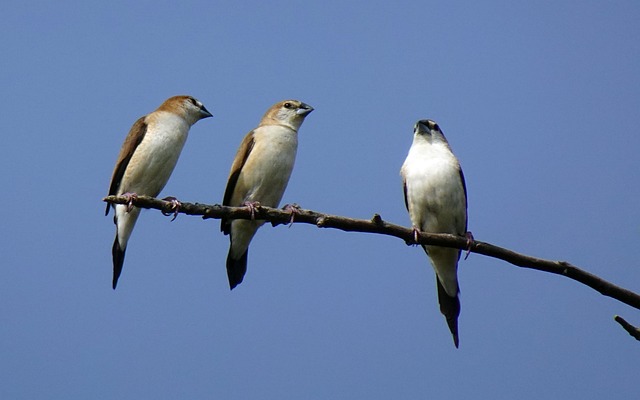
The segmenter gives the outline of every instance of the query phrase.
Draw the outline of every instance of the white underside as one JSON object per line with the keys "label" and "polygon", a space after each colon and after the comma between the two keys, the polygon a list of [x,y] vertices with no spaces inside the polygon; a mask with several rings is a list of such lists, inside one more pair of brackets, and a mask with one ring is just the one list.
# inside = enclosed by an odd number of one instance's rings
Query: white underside
{"label": "white underside", "polygon": [[[433,233],[448,233],[460,235],[465,235],[466,226],[466,204],[464,190],[458,168],[458,162],[447,147],[425,143],[414,143],[402,168],[402,173],[406,186],[409,213],[413,226],[422,231]],[[447,294],[453,297],[458,294],[457,267],[460,250],[434,246],[427,246],[427,250],[432,265]]]}
{"label": "white underside", "polygon": [[[143,141],[139,144],[130,160],[118,190],[118,194],[131,193],[156,197],[167,183],[175,167],[180,154],[186,141],[190,127],[184,119],[170,113],[165,113],[156,120],[162,123],[149,126]],[[140,210],[136,208],[127,213],[125,205],[116,205],[115,212],[118,238],[121,248],[125,249],[130,236],[139,215]]]}
{"label": "white underside", "polygon": [[[280,126],[264,126],[255,130],[254,146],[239,176],[234,193],[231,200],[231,205],[240,206],[246,202],[259,202],[262,206],[278,207],[286,188],[294,166],[297,149],[297,133],[291,129]],[[245,252],[257,230],[265,221],[233,220],[231,224],[231,253],[234,258],[238,258]]]}

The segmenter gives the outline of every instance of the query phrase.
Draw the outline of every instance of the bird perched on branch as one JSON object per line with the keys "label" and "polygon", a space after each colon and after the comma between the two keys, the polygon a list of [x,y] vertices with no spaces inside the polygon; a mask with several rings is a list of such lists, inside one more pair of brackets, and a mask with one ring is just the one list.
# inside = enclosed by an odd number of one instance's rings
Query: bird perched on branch
{"label": "bird perched on branch", "polygon": [[[406,159],[401,169],[401,174],[403,181],[405,203],[413,225],[416,242],[420,231],[432,233],[446,233],[460,235],[467,235],[467,200],[465,180],[460,165],[439,126],[433,120],[421,120],[415,124],[413,142]],[[456,347],[459,347],[458,326],[458,317],[460,312],[459,291],[457,268],[461,250],[435,246],[423,246],[435,271],[440,311],[445,317]]]}
{"label": "bird perched on branch", "polygon": [[[264,114],[258,126],[245,136],[232,164],[223,200],[223,206],[249,206],[253,211],[260,206],[277,207],[284,193],[294,166],[298,142],[297,133],[306,116],[313,111],[312,107],[297,100],[286,100],[275,104]],[[265,222],[256,220],[223,220],[221,222],[221,231],[230,237],[230,245],[226,265],[230,289],[232,289],[242,282],[247,268],[248,247],[257,230]]]}
{"label": "bird perched on branch", "polygon": [[[164,101],[157,110],[137,120],[129,132],[120,151],[110,183],[109,195],[124,195],[132,199],[138,195],[157,196],[164,187],[173,171],[186,140],[191,126],[201,119],[213,116],[201,102],[190,96],[175,96]],[[139,208],[130,205],[114,205],[114,222],[116,226],[116,234],[112,250],[113,262],[113,276],[112,287],[115,289],[122,270],[127,244],[140,212]],[[110,205],[107,205],[105,216],[109,213]]]}

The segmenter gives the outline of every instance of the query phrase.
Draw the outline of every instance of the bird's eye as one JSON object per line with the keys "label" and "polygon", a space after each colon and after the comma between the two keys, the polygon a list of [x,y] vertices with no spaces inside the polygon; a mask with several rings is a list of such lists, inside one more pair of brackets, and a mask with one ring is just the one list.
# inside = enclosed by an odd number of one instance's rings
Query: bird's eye
{"label": "bird's eye", "polygon": [[288,102],[284,104],[284,108],[290,109],[292,106],[292,104]]}

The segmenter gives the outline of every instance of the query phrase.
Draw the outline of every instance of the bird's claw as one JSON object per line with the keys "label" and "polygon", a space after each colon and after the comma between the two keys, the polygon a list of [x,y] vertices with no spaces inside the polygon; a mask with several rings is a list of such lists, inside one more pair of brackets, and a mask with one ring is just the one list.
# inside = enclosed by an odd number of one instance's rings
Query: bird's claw
{"label": "bird's claw", "polygon": [[413,230],[413,235],[414,243],[412,244],[416,245],[420,243],[419,242],[420,230],[416,227],[414,225]]}
{"label": "bird's claw", "polygon": [[474,238],[472,232],[468,231],[465,234],[465,236],[467,240],[467,246],[466,253],[464,259],[465,260],[469,257],[471,250],[471,245],[473,244],[474,240]]}
{"label": "bird's claw", "polygon": [[247,207],[250,211],[251,216],[251,220],[255,220],[255,214],[257,209],[261,206],[259,202],[255,201],[248,201],[243,203],[243,206]]}
{"label": "bird's claw", "polygon": [[171,206],[169,207],[170,211],[169,212],[161,211],[163,215],[168,216],[173,215],[173,217],[170,222],[174,221],[177,217],[179,213],[180,208],[182,204],[181,203],[177,198],[170,196],[168,197],[163,198],[164,201],[170,202]]}
{"label": "bird's claw", "polygon": [[295,214],[296,216],[301,211],[301,207],[298,204],[294,203],[292,204],[286,204],[283,208],[283,210],[288,211],[289,211],[291,215],[288,227],[291,227],[294,222],[295,218]]}
{"label": "bird's claw", "polygon": [[129,213],[133,208],[133,201],[137,199],[138,195],[135,193],[126,192],[121,195],[123,197],[127,198],[126,208],[126,212]]}

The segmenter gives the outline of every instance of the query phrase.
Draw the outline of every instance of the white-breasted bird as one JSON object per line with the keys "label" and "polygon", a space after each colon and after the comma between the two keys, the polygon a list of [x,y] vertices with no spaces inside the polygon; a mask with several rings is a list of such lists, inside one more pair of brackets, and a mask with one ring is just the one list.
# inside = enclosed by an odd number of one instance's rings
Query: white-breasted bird
{"label": "white-breasted bird", "polygon": [[[432,233],[449,233],[463,236],[467,235],[467,197],[465,179],[459,163],[438,125],[433,120],[421,120],[415,124],[413,142],[406,159],[401,169],[401,175],[403,180],[405,203],[411,219],[416,236],[421,231]],[[441,313],[445,316],[456,347],[459,345],[458,328],[458,317],[460,312],[459,291],[457,268],[461,250],[435,246],[423,246],[436,273],[437,289]]]}
{"label": "white-breasted bird", "polygon": [[[137,120],[129,132],[120,151],[110,183],[109,195],[125,195],[129,196],[144,195],[156,197],[164,187],[173,171],[186,140],[191,126],[201,119],[213,116],[201,102],[190,96],[173,96],[163,102],[155,111]],[[122,270],[127,244],[140,212],[140,208],[119,204],[114,206],[114,222],[116,226],[116,234],[112,250],[113,262],[113,276],[112,287],[115,289]],[[107,206],[105,215],[108,215],[111,204]]]}
{"label": "white-breasted bird", "polygon": [[[296,100],[285,100],[275,104],[264,114],[258,126],[245,136],[232,164],[223,200],[223,206],[245,206],[254,207],[258,205],[277,208],[286,188],[293,169],[297,151],[298,140],[297,133],[306,116],[314,110],[311,106]],[[257,230],[266,221],[252,220],[221,220],[221,231],[230,237],[230,245],[226,265],[230,289],[232,289],[242,282],[247,268],[248,247]]]}

